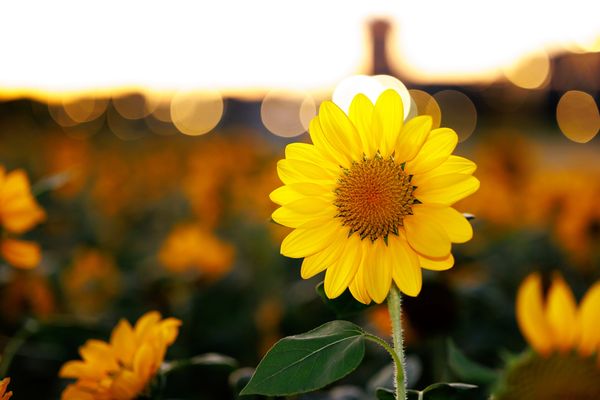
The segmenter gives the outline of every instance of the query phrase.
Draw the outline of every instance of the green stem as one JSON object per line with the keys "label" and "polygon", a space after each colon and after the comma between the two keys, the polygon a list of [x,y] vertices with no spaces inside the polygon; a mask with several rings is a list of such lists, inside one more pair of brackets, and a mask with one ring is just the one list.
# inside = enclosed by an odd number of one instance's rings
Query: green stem
{"label": "green stem", "polygon": [[390,355],[392,358],[395,365],[396,365],[402,362],[401,361],[398,357],[397,353],[394,350],[392,346],[390,346],[388,342],[383,339],[379,337],[369,333],[365,333],[364,338],[378,344],[384,348]]}
{"label": "green stem", "polygon": [[396,400],[406,400],[406,386],[405,365],[403,341],[403,335],[401,317],[401,295],[399,289],[393,283],[387,299],[387,301],[392,327],[393,349],[396,354],[394,359],[395,369],[395,378]]}
{"label": "green stem", "polygon": [[21,347],[27,340],[29,337],[38,332],[39,328],[38,322],[32,319],[28,319],[23,326],[10,340],[7,344],[4,350],[4,354],[1,356],[0,363],[0,378],[5,377],[9,369],[13,359]]}

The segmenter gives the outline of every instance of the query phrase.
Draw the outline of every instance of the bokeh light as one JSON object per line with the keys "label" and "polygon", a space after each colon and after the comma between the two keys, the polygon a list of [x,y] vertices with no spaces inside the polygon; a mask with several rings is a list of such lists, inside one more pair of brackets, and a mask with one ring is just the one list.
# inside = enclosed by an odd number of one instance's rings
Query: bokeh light
{"label": "bokeh light", "polygon": [[112,98],[112,102],[114,109],[124,118],[134,120],[144,118],[151,113],[146,105],[146,99],[144,95],[140,93],[132,93]]}
{"label": "bokeh light", "polygon": [[307,129],[311,119],[316,115],[316,107],[314,99],[308,93],[283,91],[270,91],[264,98],[261,105],[261,118],[264,125],[269,131],[276,135],[284,137],[293,137],[304,133]]}
{"label": "bokeh light", "polygon": [[139,139],[147,135],[148,133],[144,126],[143,120],[136,119],[136,120],[126,118],[116,110],[113,103],[107,107],[106,116],[107,124],[111,132],[120,139],[126,141],[130,141]]}
{"label": "bokeh light", "polygon": [[460,142],[464,141],[472,134],[476,127],[477,121],[477,112],[474,104],[468,96],[461,92],[456,90],[442,90],[433,96],[441,110],[441,126],[448,127],[454,129],[458,135]]}
{"label": "bokeh light", "polygon": [[62,127],[72,127],[78,124],[78,121],[71,118],[63,106],[61,102],[57,104],[48,104],[48,111],[53,120]]}
{"label": "bokeh light", "polygon": [[195,136],[207,133],[213,129],[219,122],[223,114],[224,106],[223,99],[220,93],[216,91],[211,91],[193,92],[183,91],[177,93],[172,99],[170,108],[172,121],[179,131],[186,135]]}
{"label": "bokeh light", "polygon": [[82,97],[75,99],[67,100],[63,101],[63,107],[65,112],[69,117],[72,120],[78,123],[82,123],[92,121],[101,116],[106,110],[108,102],[108,99],[89,97]]}
{"label": "bokeh light", "polygon": [[546,52],[542,51],[538,51],[520,60],[516,63],[504,69],[503,71],[507,79],[515,85],[525,89],[536,89],[544,86],[549,82],[550,74],[550,61]]}
{"label": "bokeh light", "polygon": [[424,91],[416,89],[410,89],[409,92],[415,109],[410,111],[416,116],[419,115],[431,115],[433,122],[433,128],[437,128],[440,127],[442,116],[440,107],[434,97],[428,93]]}
{"label": "bokeh light", "polygon": [[585,92],[579,91],[567,91],[561,98],[558,103],[556,113],[556,118],[559,126],[563,134],[572,141],[579,143],[586,143],[595,137],[600,128],[600,117],[598,107],[593,97]]}
{"label": "bokeh light", "polygon": [[164,122],[172,122],[171,117],[171,111],[170,104],[173,97],[167,94],[153,94],[146,97],[145,107],[147,112],[153,117],[158,120]]}
{"label": "bokeh light", "polygon": [[351,103],[354,96],[360,93],[364,94],[374,103],[381,93],[388,89],[395,89],[400,95],[404,105],[404,117],[406,118],[410,112],[410,106],[405,106],[411,104],[411,100],[410,95],[406,87],[401,81],[394,77],[386,75],[367,76],[365,75],[354,75],[343,80],[337,85],[332,94],[332,101],[340,107],[343,111],[348,112]]}

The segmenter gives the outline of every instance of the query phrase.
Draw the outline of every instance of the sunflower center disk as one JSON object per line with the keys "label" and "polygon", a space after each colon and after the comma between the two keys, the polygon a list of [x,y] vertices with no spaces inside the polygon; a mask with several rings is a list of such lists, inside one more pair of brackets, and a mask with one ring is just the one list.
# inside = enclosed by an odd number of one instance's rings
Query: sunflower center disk
{"label": "sunflower center disk", "polygon": [[338,181],[338,185],[335,191],[336,197],[335,204],[338,209],[337,217],[342,220],[342,225],[350,227],[349,234],[358,233],[362,239],[368,238],[374,241],[379,238],[386,238],[391,233],[398,235],[398,228],[403,226],[403,217],[412,214],[412,206],[416,201],[413,193],[415,188],[411,183],[411,176],[405,173],[401,166],[396,164],[393,159],[384,159],[377,156],[372,159],[365,159],[360,162],[354,162],[350,168],[346,169]]}

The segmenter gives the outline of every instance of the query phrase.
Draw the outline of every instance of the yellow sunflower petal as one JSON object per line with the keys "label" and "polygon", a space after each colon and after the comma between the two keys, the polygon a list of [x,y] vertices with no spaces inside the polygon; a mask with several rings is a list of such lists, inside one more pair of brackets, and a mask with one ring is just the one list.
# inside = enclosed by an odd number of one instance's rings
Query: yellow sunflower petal
{"label": "yellow sunflower petal", "polygon": [[111,335],[110,342],[116,354],[125,365],[129,365],[133,362],[133,357],[136,347],[136,341],[135,334],[132,327],[128,321],[121,319],[117,325],[113,330]]}
{"label": "yellow sunflower petal", "polygon": [[376,153],[377,148],[371,132],[372,117],[374,106],[367,96],[363,94],[357,94],[352,101],[349,110],[349,118],[355,127],[360,137],[363,151],[368,158],[373,158]]}
{"label": "yellow sunflower petal", "polygon": [[473,232],[471,224],[469,222],[461,213],[450,207],[424,204],[421,204],[414,207],[424,211],[425,212],[437,221],[443,228],[448,235],[451,242],[456,243],[463,243],[468,241],[472,238]]}
{"label": "yellow sunflower petal", "polygon": [[580,335],[579,340],[579,351],[582,356],[586,357],[591,355],[595,352],[600,350],[600,282],[596,282],[588,291],[585,295],[581,303],[578,314],[578,323]]}
{"label": "yellow sunflower petal", "polygon": [[170,317],[171,318],[167,318],[160,322],[160,329],[161,329],[164,342],[168,345],[170,345],[174,342],[178,335],[180,326],[182,325],[182,321],[178,319]]}
{"label": "yellow sunflower petal", "polygon": [[16,268],[29,269],[36,267],[41,262],[41,250],[38,244],[34,242],[7,238],[0,241],[0,252],[5,261]]}
{"label": "yellow sunflower petal", "polygon": [[334,103],[330,101],[324,101],[320,106],[318,117],[326,139],[332,147],[344,156],[349,156],[350,159],[360,159],[362,155],[362,150],[360,144],[360,138],[358,133],[346,114]]}
{"label": "yellow sunflower petal", "polygon": [[269,198],[275,203],[279,205],[283,205],[287,203],[301,199],[306,196],[295,190],[289,185],[285,185],[278,188],[274,190],[269,194]]}
{"label": "yellow sunflower petal", "polygon": [[546,356],[550,354],[553,348],[553,340],[549,325],[545,315],[542,294],[542,290],[541,277],[536,273],[528,276],[521,285],[518,291],[516,305],[517,320],[521,331],[523,335],[531,346],[540,354]]}
{"label": "yellow sunflower petal", "polygon": [[331,243],[331,239],[340,229],[340,225],[338,221],[332,221],[318,228],[302,229],[296,229],[289,234],[283,241],[281,245],[281,254],[293,258],[303,258],[314,254],[322,250]]}
{"label": "yellow sunflower petal", "polygon": [[546,317],[553,335],[555,346],[560,350],[565,352],[572,349],[577,338],[576,301],[571,290],[563,279],[559,275],[555,275],[547,297]]}
{"label": "yellow sunflower petal", "polygon": [[370,304],[372,300],[369,295],[364,282],[365,276],[365,268],[369,268],[365,261],[366,257],[363,251],[363,256],[360,264],[358,268],[354,279],[349,286],[349,290],[355,299],[364,304]]}
{"label": "yellow sunflower petal", "polygon": [[296,228],[300,227],[307,228],[313,228],[333,219],[337,211],[335,207],[329,202],[316,198],[308,198],[306,197],[287,204],[279,208],[273,212],[272,219],[279,224],[289,227]]}
{"label": "yellow sunflower petal", "polygon": [[328,160],[323,158],[320,152],[313,145],[305,143],[291,143],[286,146],[285,151],[285,155],[287,159],[291,159],[310,162],[328,170],[333,173],[339,173],[341,167]]}
{"label": "yellow sunflower petal", "polygon": [[80,360],[72,360],[74,361],[69,361],[63,364],[59,371],[59,376],[65,378],[75,378],[84,377],[89,375],[90,366]]}
{"label": "yellow sunflower petal", "polygon": [[431,131],[427,139],[421,148],[417,156],[406,164],[406,171],[412,175],[422,174],[439,166],[448,159],[450,155],[454,150],[458,142],[458,136],[452,129],[446,128],[439,128]]}
{"label": "yellow sunflower petal", "polygon": [[156,311],[149,311],[140,317],[136,323],[134,328],[134,332],[138,340],[145,338],[148,333],[154,329],[161,318],[161,314]]}
{"label": "yellow sunflower petal", "polygon": [[421,116],[418,116],[406,122],[400,132],[395,148],[395,160],[400,163],[412,160],[420,151],[431,130],[432,124],[432,117],[425,115]]}
{"label": "yellow sunflower petal", "polygon": [[280,187],[271,192],[269,196],[272,201],[277,204],[282,205],[307,197],[319,197],[330,200],[332,204],[335,197],[333,190],[334,185],[333,180],[329,186],[322,184],[304,182],[291,184]]}
{"label": "yellow sunflower petal", "polygon": [[133,369],[136,375],[140,377],[145,380],[149,379],[155,371],[155,356],[154,351],[152,347],[149,343],[143,343],[136,353],[134,358]]}
{"label": "yellow sunflower petal", "polygon": [[362,257],[361,251],[360,240],[357,235],[352,235],[346,242],[343,251],[337,260],[332,261],[332,263],[326,270],[324,282],[324,287],[327,297],[331,299],[336,298],[343,293],[354,278]]}
{"label": "yellow sunflower petal", "polygon": [[80,355],[84,361],[94,365],[95,368],[106,371],[118,371],[119,366],[112,348],[108,343],[99,340],[91,339],[86,342],[79,350]]}
{"label": "yellow sunflower petal", "polygon": [[363,248],[369,253],[368,260],[368,266],[364,271],[364,278],[369,296],[378,304],[382,303],[386,298],[390,289],[392,278],[393,260],[388,253],[388,249],[382,240],[377,240],[373,243],[366,242]]}
{"label": "yellow sunflower petal", "polygon": [[403,125],[404,113],[402,100],[398,92],[392,89],[388,89],[379,96],[376,102],[372,119],[372,133],[374,137],[379,139],[378,147],[382,156],[386,158],[394,151],[396,142]]}
{"label": "yellow sunflower petal", "polygon": [[451,174],[465,174],[470,175],[474,173],[477,168],[475,163],[465,158],[458,156],[450,155],[450,157],[439,166],[431,170],[426,172],[422,175],[422,179],[426,179],[430,177]]}
{"label": "yellow sunflower petal", "polygon": [[408,244],[405,238],[391,235],[388,238],[388,249],[392,257],[392,276],[395,283],[402,292],[410,296],[417,296],[420,292],[422,285],[422,275],[417,255]]}
{"label": "yellow sunflower petal", "polygon": [[414,183],[417,187],[414,192],[415,197],[423,203],[432,203],[444,205],[451,205],[460,200],[477,191],[480,185],[479,180],[471,175],[461,174],[450,174],[432,177],[425,182],[420,181],[417,176],[413,179]]}
{"label": "yellow sunflower petal", "polygon": [[414,207],[413,208],[413,215],[409,215],[404,218],[404,226],[408,243],[417,252],[429,257],[445,257],[450,253],[451,247],[451,243],[447,233],[437,220],[432,216],[422,207]]}
{"label": "yellow sunflower petal", "polygon": [[30,229],[35,225],[45,219],[45,213],[37,203],[31,192],[29,181],[26,174],[23,170],[15,170],[7,174],[0,191],[0,204],[2,204],[0,211],[0,219],[5,228],[9,231],[16,233],[22,233]]}
{"label": "yellow sunflower petal", "polygon": [[451,252],[448,256],[440,258],[431,258],[418,254],[419,262],[421,268],[430,270],[439,271],[447,270],[453,267],[454,263],[454,258]]}
{"label": "yellow sunflower petal", "polygon": [[342,165],[346,168],[349,164],[347,157],[342,157],[336,150],[332,148],[326,140],[325,135],[322,128],[318,117],[314,117],[311,121],[309,125],[309,133],[311,140],[313,144],[320,154],[322,154],[324,159],[328,160],[328,161],[338,165]]}
{"label": "yellow sunflower petal", "polygon": [[343,249],[343,245],[342,244],[346,237],[346,234],[341,230],[338,235],[332,239],[332,244],[321,251],[313,255],[304,258],[301,268],[301,277],[304,279],[309,279],[328,268],[334,260],[338,259]]}
{"label": "yellow sunflower petal", "polygon": [[285,159],[280,161],[285,161],[284,166],[295,171],[297,173],[303,175],[306,179],[306,181],[319,181],[321,180],[334,181],[339,177],[339,173],[328,170],[323,168],[319,165],[309,161],[292,159]]}
{"label": "yellow sunflower petal", "polygon": [[144,388],[146,382],[142,378],[131,371],[127,370],[123,370],[114,380],[111,387],[112,394],[111,399],[118,400],[130,400],[138,397]]}
{"label": "yellow sunflower petal", "polygon": [[91,393],[81,388],[74,384],[69,384],[61,394],[61,400],[97,400],[95,396]]}

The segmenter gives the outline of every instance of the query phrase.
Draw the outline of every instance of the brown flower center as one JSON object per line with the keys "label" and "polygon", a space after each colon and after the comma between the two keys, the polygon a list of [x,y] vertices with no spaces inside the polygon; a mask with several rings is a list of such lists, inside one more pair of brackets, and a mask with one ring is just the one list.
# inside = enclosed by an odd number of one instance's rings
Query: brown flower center
{"label": "brown flower center", "polygon": [[342,221],[342,225],[350,227],[349,235],[357,232],[362,239],[369,237],[372,242],[379,238],[386,240],[389,233],[398,234],[398,228],[403,226],[403,217],[412,214],[412,206],[417,201],[413,194],[415,188],[411,183],[412,176],[406,173],[401,165],[396,164],[392,158],[386,159],[376,155],[375,158],[353,163],[349,169],[345,169],[335,190],[336,197],[335,204],[338,209],[338,216]]}

